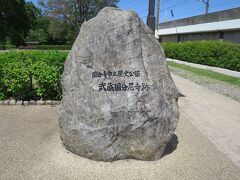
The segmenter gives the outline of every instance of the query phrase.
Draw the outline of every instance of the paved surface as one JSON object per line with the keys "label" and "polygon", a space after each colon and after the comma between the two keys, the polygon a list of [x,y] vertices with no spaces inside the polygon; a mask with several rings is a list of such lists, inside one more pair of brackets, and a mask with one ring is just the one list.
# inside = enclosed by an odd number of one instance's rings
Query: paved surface
{"label": "paved surface", "polygon": [[206,88],[195,83],[175,75],[173,75],[174,80],[176,83],[179,89],[186,97],[181,99],[179,103],[180,108],[182,114],[186,117],[188,117],[193,124],[216,145],[216,147],[228,157],[237,165],[240,167],[240,103],[225,96],[216,93],[211,91]]}
{"label": "paved surface", "polygon": [[237,180],[240,176],[240,169],[226,157],[194,126],[190,123],[188,118],[183,114],[180,119],[176,134],[179,142],[175,151],[163,157],[161,160],[148,162],[144,161],[128,160],[117,161],[112,163],[98,162],[82,158],[71,153],[64,148],[59,138],[59,132],[57,117],[57,107],[43,106],[30,106],[26,107],[12,106],[0,106],[0,180],[17,179],[55,179],[59,180],[76,179],[138,179],[147,179],[156,180],[165,179],[169,180],[190,179],[198,180],[209,179],[213,180],[216,179]]}
{"label": "paved surface", "polygon": [[209,66],[205,65],[197,64],[192,63],[178,60],[174,59],[167,58],[167,61],[172,61],[180,64],[184,64],[192,67],[203,69],[209,70],[223,74],[230,76],[236,77],[240,77],[240,72],[230,70],[216,67]]}
{"label": "paved surface", "polygon": [[169,66],[170,72],[175,74],[178,76],[185,78],[198,84],[202,86],[206,87],[212,91],[216,92],[216,93],[224,95],[229,97],[240,102],[240,86],[234,85],[229,83],[214,79],[204,76],[193,73],[189,71],[178,68],[172,67],[174,66]]}

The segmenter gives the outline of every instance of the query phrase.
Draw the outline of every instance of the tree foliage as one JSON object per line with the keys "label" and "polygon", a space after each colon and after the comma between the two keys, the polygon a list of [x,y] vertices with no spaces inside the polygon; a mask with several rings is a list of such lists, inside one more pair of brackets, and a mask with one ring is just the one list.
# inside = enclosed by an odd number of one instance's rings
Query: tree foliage
{"label": "tree foliage", "polygon": [[36,24],[36,17],[38,13],[38,11],[36,7],[35,7],[33,3],[29,2],[26,3],[24,0],[0,0],[0,43],[6,43],[7,39],[13,44],[18,46],[24,44],[25,40],[25,38],[29,32],[29,31],[32,27],[33,29]]}
{"label": "tree foliage", "polygon": [[119,0],[39,0],[39,9],[31,2],[26,2],[26,0],[0,0],[0,45],[12,44],[18,46],[23,45],[27,41],[37,41],[41,44],[55,45],[68,44],[72,44],[76,37],[83,22],[95,17],[98,12],[103,8],[107,6],[112,6],[116,7]]}
{"label": "tree foliage", "polygon": [[44,44],[48,43],[50,38],[49,35],[48,31],[49,25],[50,24],[48,18],[47,18],[43,16],[42,16],[41,12],[40,12],[36,19],[36,23],[35,27],[31,29],[27,37],[26,36],[26,41],[36,41],[40,43],[40,44]]}
{"label": "tree foliage", "polygon": [[[39,3],[42,8],[44,15],[45,15],[49,18],[50,22],[49,32],[54,38],[62,36],[60,37],[70,40],[68,41],[73,41],[78,33],[80,27],[83,22],[88,20],[96,16],[97,13],[103,8],[107,6],[117,7],[117,4],[119,0],[66,0],[39,0]],[[61,28],[57,27],[61,26]]]}

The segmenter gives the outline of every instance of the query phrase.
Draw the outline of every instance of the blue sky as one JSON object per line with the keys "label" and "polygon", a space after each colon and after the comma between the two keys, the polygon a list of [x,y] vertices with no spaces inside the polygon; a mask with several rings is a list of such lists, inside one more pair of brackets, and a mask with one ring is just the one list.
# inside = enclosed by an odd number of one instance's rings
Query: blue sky
{"label": "blue sky", "polygon": [[[160,22],[170,21],[171,20],[184,18],[198,15],[206,13],[205,12],[205,7],[204,3],[199,0],[161,0],[161,4],[160,9],[161,9],[160,18]],[[121,9],[131,9],[137,12],[140,17],[142,18],[145,23],[148,11],[148,4],[149,0],[120,0],[119,4],[118,4]],[[212,12],[239,7],[240,7],[240,0],[210,0],[210,6],[209,10],[210,14]],[[174,13],[174,17],[175,18],[171,17],[171,9],[172,9]],[[36,4],[37,0],[31,0]]]}

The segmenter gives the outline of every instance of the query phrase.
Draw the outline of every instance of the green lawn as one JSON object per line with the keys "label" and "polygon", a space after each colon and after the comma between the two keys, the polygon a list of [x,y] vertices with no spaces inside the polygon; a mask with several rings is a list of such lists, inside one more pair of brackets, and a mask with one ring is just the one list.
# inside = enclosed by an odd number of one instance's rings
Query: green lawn
{"label": "green lawn", "polygon": [[168,62],[168,65],[173,67],[176,68],[181,69],[192,72],[193,73],[199,75],[208,77],[214,79],[226,82],[231,84],[236,85],[240,87],[240,78],[234,77],[229,76],[225,75],[215,72],[208,70],[201,69],[197,68],[182,64],[180,64],[173,62]]}

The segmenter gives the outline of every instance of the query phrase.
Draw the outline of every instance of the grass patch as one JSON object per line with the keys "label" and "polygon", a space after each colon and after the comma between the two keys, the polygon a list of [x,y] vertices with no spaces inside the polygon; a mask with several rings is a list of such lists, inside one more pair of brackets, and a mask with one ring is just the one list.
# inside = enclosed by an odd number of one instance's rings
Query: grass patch
{"label": "grass patch", "polygon": [[173,62],[168,62],[168,65],[173,67],[176,68],[181,69],[192,72],[193,73],[198,75],[208,77],[217,80],[229,83],[235,85],[239,86],[240,88],[240,78],[229,76],[215,72],[208,70],[201,69],[197,68],[182,64],[180,64]]}

